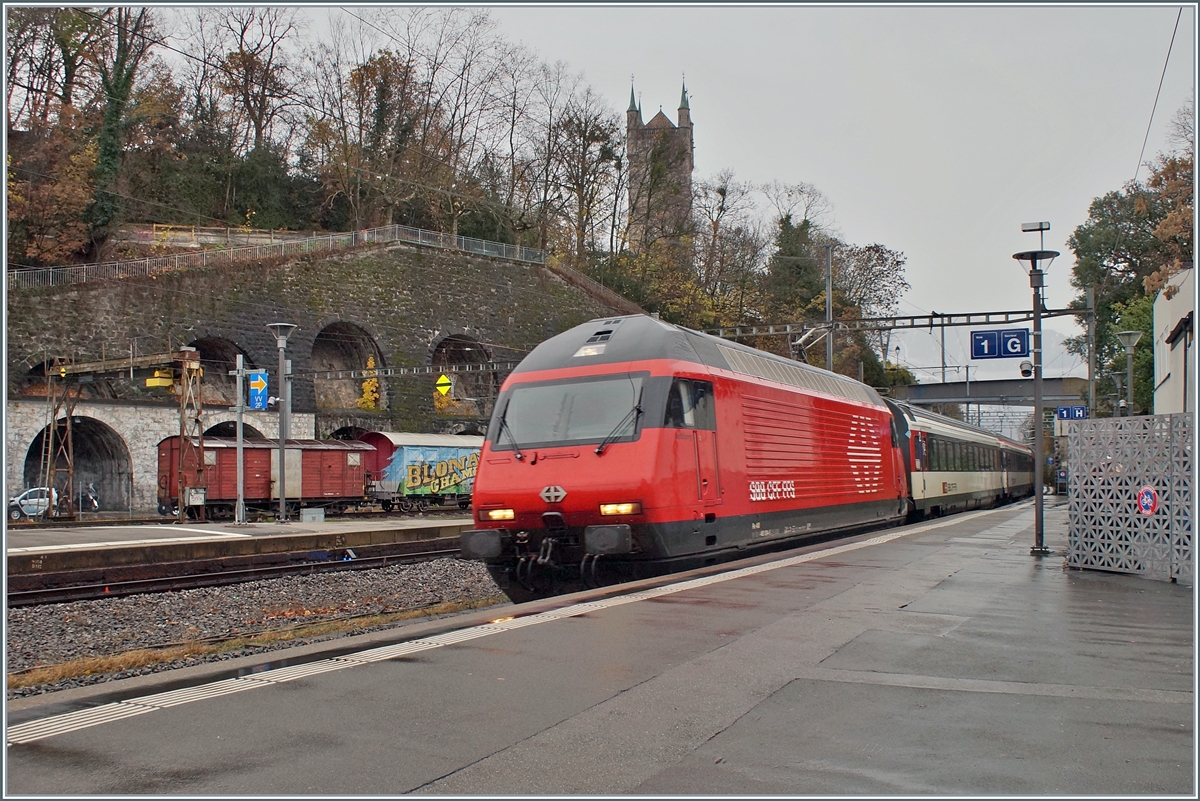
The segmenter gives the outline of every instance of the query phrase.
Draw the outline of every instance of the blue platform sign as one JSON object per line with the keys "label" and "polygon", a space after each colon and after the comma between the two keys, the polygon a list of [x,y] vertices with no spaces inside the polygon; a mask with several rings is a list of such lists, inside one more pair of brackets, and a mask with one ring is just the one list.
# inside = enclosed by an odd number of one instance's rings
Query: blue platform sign
{"label": "blue platform sign", "polygon": [[983,359],[1028,357],[1029,353],[1029,329],[1006,329],[1000,330],[971,331],[971,356],[972,360]]}
{"label": "blue platform sign", "polygon": [[1056,407],[1056,417],[1060,420],[1079,420],[1088,419],[1087,409],[1087,405],[1065,405]]}
{"label": "blue platform sign", "polygon": [[249,408],[253,410],[264,410],[268,408],[268,383],[266,371],[252,371],[247,374],[249,381]]}

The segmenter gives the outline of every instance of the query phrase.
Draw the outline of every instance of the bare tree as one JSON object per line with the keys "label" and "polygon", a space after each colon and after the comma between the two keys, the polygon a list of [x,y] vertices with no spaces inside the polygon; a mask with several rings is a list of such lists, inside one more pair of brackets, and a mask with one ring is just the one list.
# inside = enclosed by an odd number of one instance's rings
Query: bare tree
{"label": "bare tree", "polygon": [[756,288],[760,283],[768,241],[755,217],[757,210],[753,198],[754,186],[737,181],[732,170],[726,169],[718,173],[713,179],[696,183],[694,191],[694,207],[697,218],[696,228],[704,236],[697,236],[695,264],[699,282],[705,293],[708,305],[715,320],[739,322],[745,318],[751,306],[758,303]]}
{"label": "bare tree", "polygon": [[231,49],[222,62],[221,84],[235,99],[248,122],[252,137],[252,150],[260,150],[266,142],[276,121],[297,102],[298,79],[289,47],[290,42],[303,26],[294,8],[268,7],[237,7],[222,10],[221,24],[229,38]]}
{"label": "bare tree", "polygon": [[763,184],[759,187],[776,211],[778,220],[787,217],[799,221],[807,220],[814,229],[824,230],[831,221],[833,205],[814,185],[807,183],[786,184],[776,180]]}
{"label": "bare tree", "polygon": [[[860,246],[835,243],[833,264],[833,282],[836,290],[841,293],[845,301],[857,307],[864,317],[884,317],[894,315],[898,309],[900,299],[910,287],[904,275],[906,259],[904,254],[879,244]],[[887,360],[891,331],[880,331],[873,336],[871,344],[882,360]]]}
{"label": "bare tree", "polygon": [[555,160],[561,186],[570,197],[569,223],[574,235],[574,255],[578,266],[585,262],[588,243],[595,244],[595,226],[599,221],[600,203],[605,187],[612,183],[619,131],[619,124],[616,116],[593,91],[590,86],[584,86],[569,101],[557,125]]}

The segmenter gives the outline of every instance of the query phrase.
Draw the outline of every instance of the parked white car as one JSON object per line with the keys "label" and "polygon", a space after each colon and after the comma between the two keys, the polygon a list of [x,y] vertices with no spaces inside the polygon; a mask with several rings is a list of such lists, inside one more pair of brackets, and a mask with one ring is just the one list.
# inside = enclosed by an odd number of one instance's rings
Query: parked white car
{"label": "parked white car", "polygon": [[35,487],[27,490],[9,501],[8,508],[8,518],[14,521],[43,514],[51,503],[57,503],[57,491],[46,487]]}

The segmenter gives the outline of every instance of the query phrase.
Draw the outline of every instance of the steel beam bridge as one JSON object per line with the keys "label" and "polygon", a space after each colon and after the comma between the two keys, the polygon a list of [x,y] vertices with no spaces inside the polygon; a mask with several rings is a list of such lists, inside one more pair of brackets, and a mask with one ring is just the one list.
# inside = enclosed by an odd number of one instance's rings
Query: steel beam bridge
{"label": "steel beam bridge", "polygon": [[[1033,406],[1033,378],[1023,379],[1008,379],[909,385],[891,387],[889,397],[916,405],[957,404],[973,404],[1019,406]],[[1086,378],[1068,377],[1043,379],[1043,399],[1046,406],[1076,404],[1086,395],[1088,383]]]}

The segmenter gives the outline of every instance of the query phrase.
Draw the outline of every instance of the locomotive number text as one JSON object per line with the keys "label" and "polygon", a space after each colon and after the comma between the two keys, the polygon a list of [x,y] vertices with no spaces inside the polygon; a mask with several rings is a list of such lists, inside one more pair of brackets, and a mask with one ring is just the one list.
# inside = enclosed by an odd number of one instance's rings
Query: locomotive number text
{"label": "locomotive number text", "polygon": [[749,481],[750,501],[763,501],[785,499],[796,499],[794,481]]}

